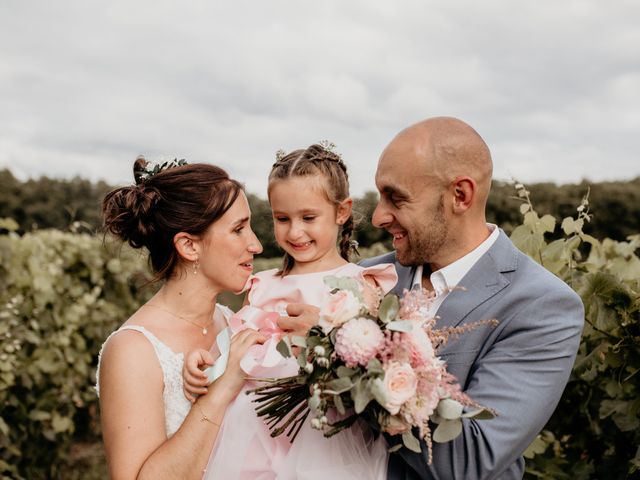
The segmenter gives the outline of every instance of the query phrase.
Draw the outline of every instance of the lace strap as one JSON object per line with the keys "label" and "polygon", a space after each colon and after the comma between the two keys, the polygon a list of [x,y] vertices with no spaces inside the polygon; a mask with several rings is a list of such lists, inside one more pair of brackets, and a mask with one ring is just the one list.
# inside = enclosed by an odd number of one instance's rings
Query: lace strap
{"label": "lace strap", "polygon": [[165,371],[163,359],[169,356],[174,357],[178,354],[174,352],[166,345],[162,342],[153,334],[142,326],[134,325],[124,325],[110,334],[105,341],[100,349],[98,357],[98,363],[96,371],[96,383],[95,388],[97,396],[99,397],[99,376],[102,354],[105,346],[111,338],[111,337],[124,330],[132,330],[143,334],[152,345],[162,368],[164,377]]}
{"label": "lace strap", "polygon": [[137,325],[126,325],[112,333],[112,335],[121,331],[126,330],[133,330],[143,334],[152,345],[159,359],[161,359],[168,353],[175,357],[176,353],[160,340],[152,333],[144,327]]}

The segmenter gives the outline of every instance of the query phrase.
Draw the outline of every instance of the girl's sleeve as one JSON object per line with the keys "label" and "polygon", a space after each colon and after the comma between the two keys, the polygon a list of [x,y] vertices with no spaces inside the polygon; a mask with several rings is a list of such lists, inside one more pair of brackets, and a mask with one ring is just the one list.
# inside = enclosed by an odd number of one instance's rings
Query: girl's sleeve
{"label": "girl's sleeve", "polygon": [[359,274],[359,280],[364,281],[371,278],[382,290],[384,294],[385,294],[392,290],[395,286],[398,280],[398,278],[394,264],[386,263],[388,264],[380,264],[369,267],[366,267],[361,270]]}

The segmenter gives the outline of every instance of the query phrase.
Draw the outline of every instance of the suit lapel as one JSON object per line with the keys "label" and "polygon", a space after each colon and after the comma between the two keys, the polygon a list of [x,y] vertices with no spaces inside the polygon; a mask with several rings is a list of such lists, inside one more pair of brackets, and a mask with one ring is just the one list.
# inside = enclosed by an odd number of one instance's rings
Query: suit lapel
{"label": "suit lapel", "polygon": [[398,281],[395,286],[392,290],[392,292],[400,297],[402,296],[405,289],[411,289],[413,278],[415,276],[416,266],[403,266],[396,261],[394,263],[398,277]]}
{"label": "suit lapel", "polygon": [[483,255],[463,278],[458,286],[463,288],[452,291],[446,298],[438,310],[437,314],[438,318],[437,327],[454,327],[460,324],[470,312],[503,289],[509,284],[508,276],[503,274],[517,269],[517,250],[501,230],[500,235],[488,252]]}

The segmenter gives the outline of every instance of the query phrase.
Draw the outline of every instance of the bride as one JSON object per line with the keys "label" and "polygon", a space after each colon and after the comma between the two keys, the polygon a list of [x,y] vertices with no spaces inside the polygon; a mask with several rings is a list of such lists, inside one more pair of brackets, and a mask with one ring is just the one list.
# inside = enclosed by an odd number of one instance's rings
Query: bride
{"label": "bride", "polygon": [[136,248],[145,247],[149,252],[149,260],[157,279],[165,281],[157,294],[130,317],[104,344],[99,361],[97,387],[99,394],[104,443],[111,479],[181,479],[201,478],[227,407],[241,389],[245,379],[238,363],[250,346],[265,340],[262,335],[249,328],[232,337],[227,369],[192,406],[183,394],[182,373],[184,352],[199,348],[210,349],[218,333],[225,328],[231,310],[216,304],[216,297],[220,292],[241,290],[251,274],[253,257],[263,249],[250,227],[250,211],[242,187],[218,167],[203,164],[171,165],[158,173],[146,169],[146,162],[140,158],[133,167],[137,184],[113,190],[105,198],[103,204],[106,230]]}

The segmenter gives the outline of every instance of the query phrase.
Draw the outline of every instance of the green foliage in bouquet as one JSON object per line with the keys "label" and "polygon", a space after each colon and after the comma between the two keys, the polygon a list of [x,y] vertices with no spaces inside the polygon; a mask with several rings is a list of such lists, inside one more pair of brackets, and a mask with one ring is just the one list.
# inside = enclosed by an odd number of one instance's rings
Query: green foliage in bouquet
{"label": "green foliage in bouquet", "polygon": [[58,478],[73,439],[88,439],[95,442],[100,434],[97,419],[97,398],[94,390],[97,353],[106,336],[133,312],[143,296],[136,286],[146,281],[139,276],[145,269],[144,259],[128,248],[108,251],[104,246],[102,237],[43,229],[21,237],[11,232],[0,237],[0,478],[21,479]]}
{"label": "green foliage in bouquet", "polygon": [[[426,314],[434,299],[434,294],[426,291],[408,291],[401,300],[394,293],[383,296],[377,287],[351,277],[326,276],[323,281],[332,293],[321,307],[319,324],[311,328],[306,337],[283,338],[276,349],[285,357],[292,356],[292,346],[297,348],[298,375],[276,379],[261,379],[263,385],[246,392],[255,396],[257,415],[264,418],[274,437],[286,433],[293,442],[306,419],[311,415],[310,426],[323,431],[324,437],[330,437],[349,427],[361,417],[376,430],[393,435],[401,435],[402,442],[389,451],[405,447],[420,454],[423,448],[418,438],[424,440],[429,464],[432,460],[432,442],[448,442],[462,433],[462,418],[484,420],[494,418],[494,412],[479,405],[462,392],[454,377],[446,371],[446,365],[437,356],[437,349],[451,338],[477,328],[497,326],[497,320],[478,321],[459,327],[435,328],[436,320]],[[471,407],[465,413],[464,406]]]}
{"label": "green foliage in bouquet", "polygon": [[640,260],[635,252],[640,246],[640,235],[630,236],[625,243],[607,239],[600,241],[582,231],[590,219],[588,194],[577,208],[575,217],[566,217],[560,225],[563,237],[548,243],[544,236],[554,232],[558,225],[551,215],[538,216],[529,198],[529,193],[523,185],[517,183],[516,188],[524,217],[523,224],[514,229],[511,238],[519,248],[564,280],[581,296],[585,306],[585,328],[573,372],[560,404],[551,420],[527,451],[527,478],[562,479],[629,478],[640,471],[640,338]]}

